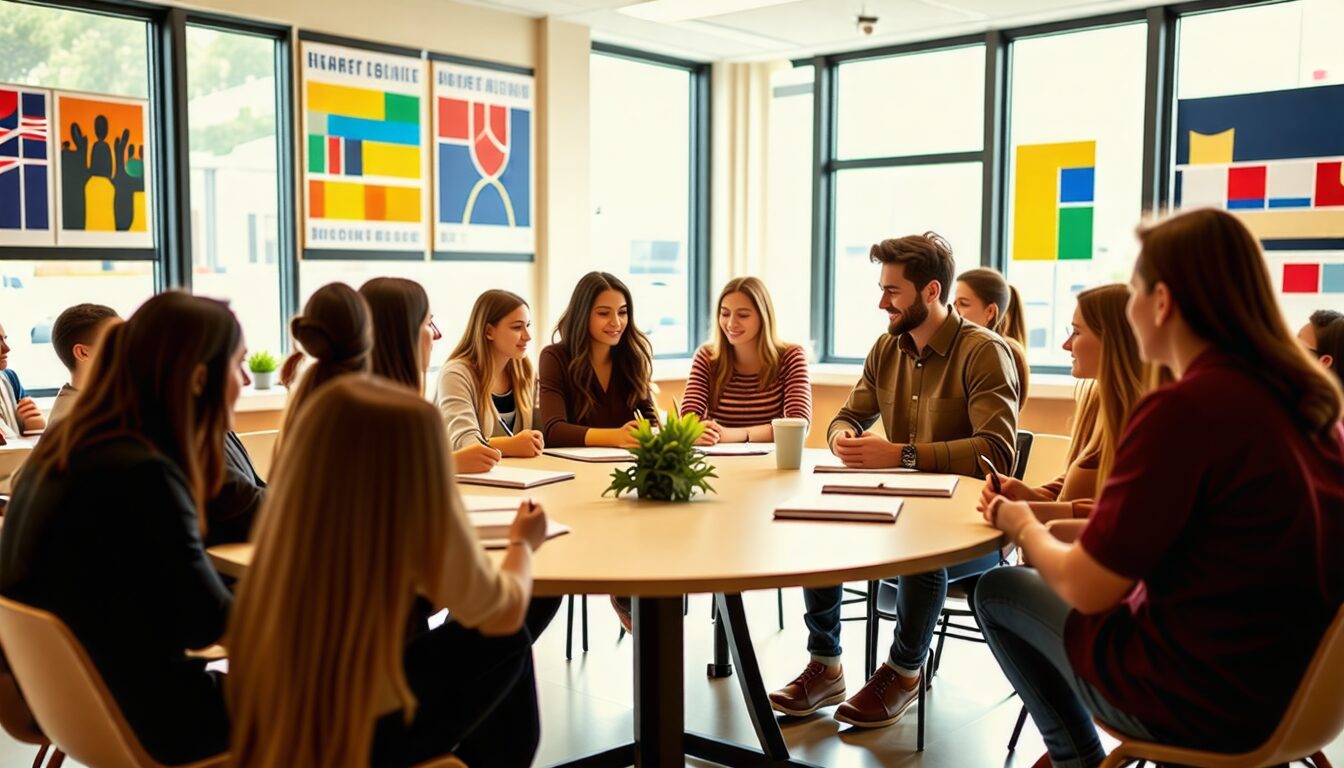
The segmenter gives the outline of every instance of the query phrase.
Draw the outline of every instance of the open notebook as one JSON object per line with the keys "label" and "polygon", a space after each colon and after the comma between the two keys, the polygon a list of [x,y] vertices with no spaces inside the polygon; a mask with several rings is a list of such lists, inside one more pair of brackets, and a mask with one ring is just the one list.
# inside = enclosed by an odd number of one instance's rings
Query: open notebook
{"label": "open notebook", "polygon": [[[507,548],[510,527],[516,514],[516,504],[514,510],[504,511],[497,510],[479,511],[469,511],[468,515],[483,545],[487,548]],[[570,527],[553,519],[548,517],[546,539],[548,540],[570,532]]]}
{"label": "open notebook", "polygon": [[574,474],[570,472],[525,468],[497,465],[489,471],[482,473],[458,474],[457,479],[460,483],[519,489],[526,489],[557,482],[574,479]]}
{"label": "open notebook", "polygon": [[814,473],[843,473],[850,474],[854,473],[871,474],[908,474],[917,471],[912,469],[902,467],[874,468],[849,467],[839,463],[817,464],[813,469]]}
{"label": "open notebook", "polygon": [[960,477],[954,475],[918,473],[896,474],[864,474],[857,473],[839,475],[824,484],[822,490],[823,494],[853,494],[879,496],[911,496],[949,498],[953,495]]}
{"label": "open notebook", "polygon": [[775,519],[787,519],[895,523],[902,506],[903,499],[883,496],[845,496],[813,494],[793,498],[779,505],[774,512]]}
{"label": "open notebook", "polygon": [[697,449],[707,456],[741,456],[766,455],[773,452],[775,447],[773,443],[721,443],[713,446],[701,446]]}
{"label": "open notebook", "polygon": [[587,447],[555,448],[545,448],[543,454],[571,460],[600,463],[605,462],[634,462],[634,456],[630,451],[624,448],[595,446]]}

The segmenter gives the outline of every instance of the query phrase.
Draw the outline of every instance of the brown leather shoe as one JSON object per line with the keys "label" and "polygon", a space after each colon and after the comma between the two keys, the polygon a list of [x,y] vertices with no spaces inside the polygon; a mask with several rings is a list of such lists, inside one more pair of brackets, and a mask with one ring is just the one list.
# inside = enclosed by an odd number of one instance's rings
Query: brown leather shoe
{"label": "brown leather shoe", "polygon": [[628,634],[633,636],[632,618],[629,597],[624,598],[612,595],[610,601],[622,628]]}
{"label": "brown leather shoe", "polygon": [[773,709],[789,716],[801,717],[813,714],[820,708],[842,702],[845,697],[845,683],[842,665],[830,668],[820,662],[811,661],[802,673],[786,686],[768,695]]}
{"label": "brown leather shoe", "polygon": [[919,677],[907,678],[902,676],[886,664],[882,664],[859,692],[837,708],[834,717],[838,721],[862,728],[884,727],[895,723],[918,698]]}

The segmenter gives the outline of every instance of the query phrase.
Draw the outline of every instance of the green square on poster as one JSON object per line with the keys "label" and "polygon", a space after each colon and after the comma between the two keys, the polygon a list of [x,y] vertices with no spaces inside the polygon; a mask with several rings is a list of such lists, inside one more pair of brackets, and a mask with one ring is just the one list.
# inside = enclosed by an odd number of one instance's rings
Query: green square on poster
{"label": "green square on poster", "polygon": [[1059,209],[1058,260],[1092,260],[1093,248],[1093,207],[1089,206],[1065,207]]}
{"label": "green square on poster", "polygon": [[308,173],[321,173],[325,172],[325,161],[326,157],[325,136],[314,134],[308,134]]}

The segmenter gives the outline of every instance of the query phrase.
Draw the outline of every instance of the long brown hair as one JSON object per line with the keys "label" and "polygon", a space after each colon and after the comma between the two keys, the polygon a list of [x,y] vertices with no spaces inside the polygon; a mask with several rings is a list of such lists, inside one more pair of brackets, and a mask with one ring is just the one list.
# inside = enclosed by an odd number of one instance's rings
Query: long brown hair
{"label": "long brown hair", "polygon": [[446,436],[436,408],[398,384],[363,375],[342,377],[323,387],[298,416],[290,437],[294,449],[280,456],[255,531],[256,550],[233,607],[229,632],[230,670],[227,696],[232,722],[231,764],[239,766],[367,766],[377,719],[391,692],[409,721],[417,706],[403,667],[405,621],[417,587],[441,571],[451,515],[463,515]]}
{"label": "long brown hair", "polygon": [[372,320],[374,339],[372,372],[401,384],[423,394],[425,372],[429,362],[420,358],[420,328],[429,316],[430,307],[427,293],[419,283],[402,278],[380,277],[366,281],[359,290],[368,303]]}
{"label": "long brown hair", "polygon": [[976,268],[965,272],[957,277],[957,281],[965,283],[982,303],[995,305],[997,309],[994,322],[989,329],[1003,337],[1013,339],[1025,349],[1027,345],[1027,329],[1024,309],[1018,290],[997,271],[989,268]]}
{"label": "long brown hair", "polygon": [[596,403],[590,391],[595,376],[591,361],[592,340],[589,333],[589,319],[598,296],[605,291],[614,290],[623,294],[627,307],[627,325],[620,341],[612,350],[613,375],[621,377],[631,388],[626,407],[633,409],[642,401],[651,398],[652,347],[647,337],[637,326],[633,299],[627,286],[615,276],[606,272],[594,271],[583,276],[576,285],[568,305],[558,320],[552,339],[564,346],[570,358],[567,372],[571,391],[577,399],[575,414],[579,420],[585,419]]}
{"label": "long brown hair", "polygon": [[[110,326],[95,357],[86,389],[82,390],[69,415],[54,426],[36,446],[17,482],[23,485],[48,472],[68,472],[73,454],[101,440],[122,436],[136,436],[178,466],[186,477],[196,505],[202,536],[206,532],[205,503],[219,491],[224,478],[224,437],[230,417],[225,391],[232,361],[243,340],[239,323],[226,303],[171,290],[148,299],[126,322]],[[198,396],[192,392],[197,365],[205,367],[204,388]]]}
{"label": "long brown hair", "polygon": [[[732,279],[724,286],[715,305],[716,316],[725,298],[733,293],[743,293],[752,304],[761,320],[761,326],[755,342],[758,357],[761,363],[758,380],[758,389],[763,389],[773,383],[778,371],[780,358],[791,347],[779,339],[772,300],[763,281],[753,276],[747,276]],[[715,366],[715,374],[710,393],[710,402],[714,403],[732,378],[735,365],[734,348],[716,319],[714,339],[709,347],[710,359]]]}
{"label": "long brown hair", "polygon": [[[485,336],[486,326],[496,326],[503,318],[528,303],[520,296],[507,290],[491,289],[481,294],[473,306],[467,327],[448,360],[462,359],[471,369],[479,392],[478,411],[498,417],[491,395],[494,385],[495,370],[491,347]],[[535,375],[530,360],[525,356],[519,359],[511,359],[504,365],[511,379],[517,416],[515,423],[521,425],[530,423],[530,415],[535,395]]]}
{"label": "long brown hair", "polygon": [[1124,313],[1131,290],[1125,284],[1109,284],[1081,291],[1076,298],[1087,328],[1101,339],[1101,357],[1096,380],[1086,387],[1075,414],[1073,441],[1070,450],[1070,463],[1081,456],[1095,455],[1098,461],[1097,489],[1103,485],[1114,462],[1119,439],[1135,406],[1147,390],[1149,372],[1139,353],[1137,341]]}
{"label": "long brown hair", "polygon": [[1242,222],[1229,213],[1214,209],[1199,209],[1138,229],[1142,247],[1134,269],[1149,293],[1160,283],[1165,284],[1180,314],[1195,335],[1244,364],[1246,371],[1264,383],[1307,435],[1326,440],[1344,410],[1344,397],[1337,382],[1302,348],[1288,328],[1273,293],[1270,277],[1258,243]]}
{"label": "long brown hair", "polygon": [[287,383],[291,381],[305,352],[316,360],[303,374],[298,384],[290,393],[280,433],[287,432],[295,413],[319,387],[340,375],[369,371],[373,337],[368,306],[360,294],[345,283],[335,282],[323,286],[313,293],[305,305],[302,314],[295,316],[290,323],[291,333],[301,349],[292,353],[283,366],[281,379]]}

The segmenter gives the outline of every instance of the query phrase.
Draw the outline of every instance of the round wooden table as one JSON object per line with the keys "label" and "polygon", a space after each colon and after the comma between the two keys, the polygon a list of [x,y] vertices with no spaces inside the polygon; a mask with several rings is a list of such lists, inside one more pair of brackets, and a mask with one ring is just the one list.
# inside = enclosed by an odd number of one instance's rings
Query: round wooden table
{"label": "round wooden table", "polygon": [[[591,593],[634,595],[635,742],[573,761],[565,766],[682,765],[686,754],[728,765],[807,765],[791,760],[768,702],[749,637],[740,592],[775,587],[825,586],[926,572],[965,562],[997,550],[1003,542],[1001,533],[986,524],[975,508],[983,481],[962,477],[952,499],[906,498],[896,524],[790,521],[773,520],[774,507],[793,496],[819,491],[823,481],[844,476],[813,473],[815,464],[837,462],[828,452],[812,449],[805,452],[802,470],[777,470],[774,455],[709,458],[720,476],[710,481],[717,492],[684,504],[601,497],[616,464],[572,461],[548,456],[527,460],[506,460],[511,465],[572,471],[576,479],[523,491],[462,485],[465,494],[530,496],[543,503],[549,515],[571,527],[572,532],[546,542],[533,560],[534,595],[545,596]],[[761,747],[760,751],[684,731],[682,594],[713,593]],[[220,571],[241,576],[251,556],[250,545],[223,545],[209,551]]]}

